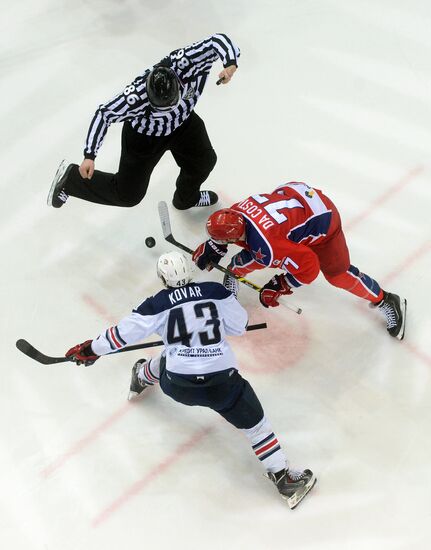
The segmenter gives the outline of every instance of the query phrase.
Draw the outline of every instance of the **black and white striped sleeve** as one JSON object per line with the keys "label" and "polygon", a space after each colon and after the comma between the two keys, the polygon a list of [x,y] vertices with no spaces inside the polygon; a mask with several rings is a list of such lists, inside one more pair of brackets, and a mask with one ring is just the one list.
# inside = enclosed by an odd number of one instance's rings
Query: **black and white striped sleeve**
{"label": "black and white striped sleeve", "polygon": [[145,114],[149,106],[145,83],[149,70],[142,75],[138,76],[132,83],[126,86],[122,92],[109,101],[99,106],[92,119],[87,135],[84,150],[84,157],[90,159],[94,160],[102,144],[108,129],[111,123],[135,119],[137,116]]}
{"label": "black and white striped sleeve", "polygon": [[222,62],[224,67],[234,65],[238,66],[238,59],[240,55],[240,51],[238,47],[233,43],[227,35],[219,33],[212,36],[212,40],[213,46]]}
{"label": "black and white striped sleeve", "polygon": [[185,80],[202,75],[207,75],[215,62],[221,60],[224,67],[228,67],[232,65],[238,66],[238,59],[240,55],[240,50],[227,35],[221,33],[217,33],[203,40],[196,42],[190,46],[173,51],[169,56],[173,67],[180,77]]}

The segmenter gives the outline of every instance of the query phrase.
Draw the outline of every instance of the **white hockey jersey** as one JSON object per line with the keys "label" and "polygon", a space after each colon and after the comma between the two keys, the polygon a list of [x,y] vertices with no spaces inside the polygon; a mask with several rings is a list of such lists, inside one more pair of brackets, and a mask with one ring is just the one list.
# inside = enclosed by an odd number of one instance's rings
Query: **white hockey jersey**
{"label": "white hockey jersey", "polygon": [[92,341],[92,348],[95,354],[102,355],[113,352],[144,339],[154,333],[159,334],[165,344],[166,354],[166,367],[167,371],[179,374],[195,375],[212,373],[232,368],[237,368],[237,362],[229,344],[226,340],[226,335],[240,335],[244,333],[248,320],[247,313],[234,296],[221,284],[213,282],[192,283],[176,289],[171,288],[163,290],[146,300],[115,326],[109,328]]}

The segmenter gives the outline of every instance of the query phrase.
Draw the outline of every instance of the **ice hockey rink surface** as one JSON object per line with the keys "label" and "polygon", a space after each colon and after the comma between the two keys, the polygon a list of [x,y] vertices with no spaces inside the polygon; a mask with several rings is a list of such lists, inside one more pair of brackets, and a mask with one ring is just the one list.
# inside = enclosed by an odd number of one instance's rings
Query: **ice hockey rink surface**
{"label": "ice hockey rink surface", "polygon": [[[431,211],[430,151],[431,137],[431,7],[429,2],[392,0],[287,0],[247,1],[41,0],[3,1],[0,38],[1,204],[1,348],[0,547],[9,550],[108,550],[132,548],[194,550],[425,550],[431,547],[430,331]],[[252,383],[292,464],[313,469],[318,477],[316,487],[293,512],[267,480],[245,437],[210,410],[180,406],[153,388],[135,402],[127,402],[131,366],[138,357],[156,355],[157,349],[104,358],[88,368],[64,364],[42,367],[16,350],[15,340],[25,338],[48,355],[61,355],[74,344],[96,336],[160,288],[154,268],[158,256],[172,248],[163,239],[157,212],[158,200],[171,201],[178,169],[168,153],[154,171],[147,198],[136,208],[122,209],[95,205],[71,198],[61,211],[46,207],[46,196],[58,163],[64,158],[79,164],[86,132],[95,108],[118,92],[138,74],[171,51],[217,32],[227,33],[242,49],[239,68],[229,86],[214,85],[222,65],[216,65],[195,111],[204,119],[219,160],[206,186],[219,192],[224,206],[294,179],[325,190],[341,211],[353,264],[408,300],[407,335],[402,343],[387,336],[384,320],[363,301],[328,284],[323,277],[288,298],[304,310],[300,316],[284,308],[265,310],[252,290],[242,286],[239,299],[249,312],[251,324],[266,321],[269,328],[230,340],[241,363],[241,373]],[[205,239],[204,223],[211,210],[179,212],[170,208],[175,236],[192,248]],[[119,158],[121,125],[113,125],[95,163],[98,169],[115,172]],[[268,270],[249,277],[263,285],[275,272]],[[156,247],[148,250],[143,243],[148,235],[156,238]]]}

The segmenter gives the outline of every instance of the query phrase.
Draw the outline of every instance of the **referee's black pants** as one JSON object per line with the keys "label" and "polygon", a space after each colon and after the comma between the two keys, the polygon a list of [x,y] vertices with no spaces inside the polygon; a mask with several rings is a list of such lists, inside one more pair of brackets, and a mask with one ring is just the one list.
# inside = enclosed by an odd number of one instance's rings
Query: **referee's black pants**
{"label": "referee's black pants", "polygon": [[95,170],[91,180],[82,178],[79,173],[78,165],[72,165],[64,188],[68,195],[99,204],[127,207],[132,207],[140,203],[146,193],[153,170],[165,152],[170,150],[181,171],[176,182],[176,189],[173,199],[174,206],[180,209],[185,209],[195,205],[199,201],[201,184],[206,180],[216,163],[217,157],[209,139],[203,120],[193,111],[186,121],[168,136],[152,137],[136,132],[128,122],[123,123],[121,156],[118,171],[114,174]]}
{"label": "referee's black pants", "polygon": [[257,425],[263,418],[264,412],[260,402],[249,382],[243,378],[235,368],[229,370],[202,376],[195,376],[179,375],[168,372],[161,362],[160,385],[163,392],[176,401],[189,406],[201,406],[210,408],[218,413],[238,429],[249,429]]}

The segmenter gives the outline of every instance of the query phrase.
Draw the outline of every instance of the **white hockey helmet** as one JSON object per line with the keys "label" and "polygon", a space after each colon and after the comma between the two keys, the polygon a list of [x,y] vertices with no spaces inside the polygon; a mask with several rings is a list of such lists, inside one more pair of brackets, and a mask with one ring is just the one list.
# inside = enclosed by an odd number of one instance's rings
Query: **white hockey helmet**
{"label": "white hockey helmet", "polygon": [[191,282],[193,275],[193,267],[188,257],[184,253],[176,251],[171,251],[160,256],[157,263],[157,274],[158,276],[166,287],[174,287],[174,288],[183,286]]}

